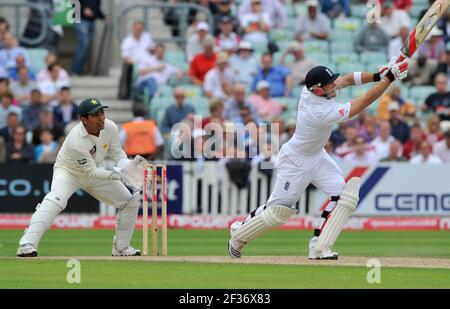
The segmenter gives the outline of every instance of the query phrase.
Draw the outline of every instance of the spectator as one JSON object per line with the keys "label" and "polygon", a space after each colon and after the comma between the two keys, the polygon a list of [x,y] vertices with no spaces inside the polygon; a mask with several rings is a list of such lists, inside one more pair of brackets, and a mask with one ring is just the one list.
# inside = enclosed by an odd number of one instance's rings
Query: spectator
{"label": "spectator", "polygon": [[427,58],[432,59],[438,62],[444,57],[445,53],[445,44],[443,38],[443,31],[436,27],[433,28],[427,37],[425,41],[420,47],[418,51],[419,55],[425,55]]}
{"label": "spectator", "polygon": [[385,0],[382,6],[380,24],[381,28],[392,38],[393,38],[398,36],[402,27],[410,28],[410,19],[408,15],[405,11],[401,10],[395,9],[392,0]]}
{"label": "spectator", "polygon": [[344,162],[349,163],[355,165],[371,165],[377,163],[378,161],[377,155],[373,151],[369,150],[368,144],[363,136],[356,136],[354,143],[353,152],[349,153],[343,159]]}
{"label": "spectator", "polygon": [[330,139],[325,145],[324,148],[327,153],[336,163],[341,164],[342,162],[342,158],[336,155],[334,151],[333,143],[332,143]]}
{"label": "spectator", "polygon": [[40,135],[43,130],[50,130],[55,141],[59,141],[64,135],[64,128],[58,124],[55,123],[51,109],[48,107],[44,107],[41,111],[39,115],[39,121],[38,126],[33,129],[32,134],[32,144],[35,146],[40,143]]}
{"label": "spectator", "polygon": [[[280,64],[289,68],[292,73],[292,84],[294,85],[303,84],[307,72],[317,65],[316,61],[312,59],[305,56],[305,51],[303,47],[300,43],[295,42],[287,47],[283,53],[280,59]],[[294,61],[286,63],[286,58],[288,54],[293,54]]]}
{"label": "spectator", "polygon": [[[209,26],[206,22],[202,21],[196,25],[196,31],[198,32],[187,38],[186,49],[186,54],[188,62],[192,62],[195,57],[202,52],[202,46],[204,49],[206,41],[212,40],[214,45],[214,38],[209,32]],[[213,49],[215,47],[213,44]]]}
{"label": "spectator", "polygon": [[203,128],[210,123],[214,123],[223,124],[224,120],[223,113],[224,115],[224,102],[222,99],[218,98],[213,98],[215,99],[212,99],[210,104],[209,107],[209,111],[210,115],[207,117],[202,119],[202,128]]}
{"label": "spectator", "polygon": [[387,121],[382,121],[379,126],[380,126],[380,134],[369,144],[373,147],[375,152],[380,160],[389,156],[390,146],[395,140],[395,139],[391,134],[391,126],[389,122]]}
{"label": "spectator", "polygon": [[442,163],[441,159],[437,156],[433,154],[432,153],[432,146],[425,140],[421,142],[420,143],[419,153],[415,155],[410,159],[410,163],[413,164],[438,164]]}
{"label": "spectator", "polygon": [[[261,0],[262,11],[268,13],[269,17],[273,24],[273,28],[285,28],[287,24],[288,18],[285,7],[279,0]],[[238,14],[241,21],[246,13],[250,13],[252,9],[253,0],[243,0],[240,5]]]}
{"label": "spectator", "polygon": [[7,126],[7,118],[9,113],[13,112],[19,115],[19,121],[20,121],[22,114],[22,112],[20,108],[16,106],[12,105],[13,99],[13,95],[10,91],[6,91],[1,95],[0,114],[0,128],[3,128]]}
{"label": "spectator", "polygon": [[15,67],[9,69],[8,72],[8,76],[10,80],[14,81],[18,81],[19,79],[19,70],[22,68],[27,68],[27,70],[28,78],[32,80],[35,80],[36,78],[35,74],[29,69],[28,69],[26,65],[26,60],[24,56],[20,54],[18,55],[17,55],[15,60],[16,64]]}
{"label": "spectator", "polygon": [[10,91],[10,82],[8,77],[0,77],[0,99],[4,92]]}
{"label": "spectator", "polygon": [[121,54],[123,62],[119,89],[119,98],[124,99],[129,99],[131,94],[131,86],[133,75],[133,64],[138,63],[142,55],[146,55],[147,52],[154,49],[154,42],[150,34],[144,30],[145,25],[143,21],[136,21],[133,25],[132,33],[123,40],[121,44]]}
{"label": "spectator", "polygon": [[245,85],[241,84],[236,84],[233,93],[233,97],[227,100],[224,105],[224,119],[230,120],[234,123],[243,123],[244,121],[241,114],[241,109],[248,108],[250,115],[254,121],[259,122],[259,118],[255,109],[251,103],[245,98],[246,94],[246,89]]}
{"label": "spectator", "polygon": [[365,141],[369,143],[372,141],[379,135],[380,131],[377,127],[376,121],[375,117],[371,116],[372,115],[367,115],[364,119],[364,120],[361,127],[360,127],[358,135],[362,136],[367,140]]}
{"label": "spectator", "polygon": [[450,93],[448,90],[448,83],[447,76],[441,73],[435,77],[435,82],[436,92],[428,96],[422,106],[422,110],[425,112],[430,112],[437,113],[442,121],[446,120],[450,120]]}
{"label": "spectator", "polygon": [[29,105],[30,98],[32,89],[36,89],[36,83],[29,78],[28,69],[25,67],[21,67],[19,70],[19,81],[13,81],[11,87],[11,91],[16,99],[22,107]]}
{"label": "spectator", "polygon": [[262,10],[261,1],[263,0],[251,0],[251,8],[250,12],[243,14],[240,21],[240,25],[243,30],[244,34],[243,39],[250,42],[256,42],[263,43],[268,42],[269,37],[268,35],[272,25],[269,13]]}
{"label": "spectator", "polygon": [[437,142],[445,138],[440,128],[440,119],[438,115],[432,114],[427,120],[427,133],[426,131],[427,140],[430,144],[430,145],[434,146]]}
{"label": "spectator", "polygon": [[[399,31],[399,35],[396,37],[391,39],[389,43],[388,49],[388,53],[389,59],[392,59],[394,56],[397,57],[401,48],[406,41],[409,37],[409,35],[410,31],[408,27],[404,26],[402,26]],[[411,68],[408,68],[408,76],[409,74],[409,69]]]}
{"label": "spectator", "polygon": [[[45,129],[41,131],[39,139],[40,143],[34,149],[34,160],[39,163],[53,163],[56,159],[57,153],[59,149],[59,145],[58,142],[54,141],[52,133],[49,129]],[[53,160],[49,160],[49,158],[53,158]]]}
{"label": "spectator", "polygon": [[213,97],[225,99],[232,95],[232,89],[234,82],[234,75],[233,70],[229,67],[228,62],[228,54],[225,52],[221,52],[217,55],[215,67],[208,71],[205,77],[204,86],[204,90],[207,97],[211,99]]}
{"label": "spectator", "polygon": [[174,97],[176,103],[170,106],[166,109],[164,118],[161,126],[163,130],[163,133],[170,133],[173,126],[178,123],[187,118],[192,119],[195,113],[196,113],[195,108],[191,105],[185,102],[185,91],[181,88],[177,87],[174,91]]}
{"label": "spectator", "polygon": [[241,41],[236,54],[230,56],[229,63],[233,70],[235,74],[235,78],[237,82],[242,83],[248,87],[251,86],[256,75],[258,70],[258,66],[257,59],[253,55],[253,49],[251,43],[246,41]]}
{"label": "spectator", "polygon": [[190,78],[192,83],[199,86],[203,86],[204,79],[208,71],[214,67],[216,60],[216,55],[214,52],[214,40],[209,38],[204,40],[203,44],[204,52],[195,56],[190,64],[189,73]]}
{"label": "spectator", "polygon": [[442,140],[436,143],[433,150],[434,154],[438,156],[440,158],[443,163],[450,163],[450,130],[447,130],[445,134],[445,139]]}
{"label": "spectator", "polygon": [[101,10],[101,0],[80,0],[81,19],[81,23],[74,23],[77,40],[77,46],[73,60],[72,64],[71,71],[73,75],[81,75],[84,67],[87,56],[88,51],[94,36],[95,28],[95,23],[96,19],[100,19],[104,20],[105,16]]}
{"label": "spectator", "polygon": [[228,17],[232,26],[232,31],[235,32],[239,29],[238,28],[239,24],[237,19],[233,16],[232,7],[232,0],[219,0],[218,7],[218,12],[214,15],[213,24],[213,32],[214,36],[218,36],[220,32],[220,24],[223,18],[224,17]]}
{"label": "spectator", "polygon": [[30,67],[31,61],[28,53],[26,49],[22,47],[17,47],[17,39],[10,32],[4,33],[4,48],[0,50],[0,64],[7,70],[16,70],[16,58],[20,55],[24,57],[25,63],[24,61],[26,67]]}
{"label": "spectator", "polygon": [[124,62],[131,65],[138,62],[141,56],[153,50],[155,46],[153,39],[149,32],[144,31],[145,25],[143,21],[135,21],[133,25],[132,33],[127,36],[121,43],[121,55]]}
{"label": "spectator", "polygon": [[428,58],[426,55],[422,54],[417,57],[412,59],[409,64],[407,81],[409,86],[422,85],[431,85],[434,77],[438,68],[438,62],[432,58]]}
{"label": "spectator", "polygon": [[37,89],[33,89],[31,95],[30,104],[24,108],[23,113],[23,124],[27,131],[32,131],[39,126],[40,122],[40,113],[44,108],[44,104],[41,92]]}
{"label": "spectator", "polygon": [[169,63],[165,61],[165,46],[160,43],[156,45],[153,56],[147,53],[141,57],[138,63],[138,78],[136,82],[138,94],[143,94],[146,88],[149,94],[152,98],[156,93],[159,87],[167,84],[169,80],[172,76],[176,76],[178,79],[182,79],[183,73]]}
{"label": "spectator", "polygon": [[[49,69],[53,64],[57,64],[58,62],[57,56],[53,53],[49,52],[46,57],[45,59],[46,67],[37,74],[36,82],[43,82],[49,80],[51,80],[51,72]],[[69,76],[67,72],[64,68],[60,67],[58,79],[60,80],[64,80],[68,85],[70,82]]]}
{"label": "spectator", "polygon": [[358,136],[358,131],[356,127],[351,126],[347,126],[345,130],[345,142],[343,143],[339,146],[335,148],[335,152],[339,157],[344,158],[344,157],[352,152],[355,145],[355,141],[357,136]]}
{"label": "spectator", "polygon": [[6,161],[9,163],[19,162],[24,163],[30,163],[34,158],[34,152],[33,147],[26,142],[25,137],[26,131],[23,126],[19,126],[14,129],[13,134],[13,139],[8,142],[6,146]]}
{"label": "spectator", "polygon": [[134,156],[138,155],[142,156],[148,160],[154,160],[159,154],[163,153],[164,143],[164,139],[159,129],[154,120],[148,120],[144,118],[148,112],[143,105],[139,104],[133,107],[133,113],[134,119],[131,121],[124,124],[120,133],[120,139],[125,151],[128,156]]}
{"label": "spectator", "polygon": [[270,95],[273,97],[279,97],[283,96],[287,97],[291,95],[292,81],[292,76],[290,70],[284,66],[280,65],[273,66],[273,56],[269,53],[264,53],[262,56],[262,66],[259,70],[256,75],[253,83],[252,90],[256,90],[256,87],[259,81],[263,80],[267,81],[270,85],[271,91]]}
{"label": "spectator", "polygon": [[7,116],[7,126],[2,128],[0,128],[0,137],[2,137],[5,143],[9,142],[12,138],[13,136],[13,132],[16,127],[20,125],[19,116],[16,112],[10,112]]}
{"label": "spectator", "polygon": [[396,102],[399,107],[400,113],[403,106],[407,104],[412,104],[405,101],[401,93],[401,88],[397,85],[393,83],[388,89],[381,97],[380,102],[377,109],[376,117],[378,121],[386,120],[390,120],[390,112],[388,109],[389,103]]}
{"label": "spectator", "polygon": [[361,30],[357,35],[354,41],[354,49],[356,53],[371,52],[386,52],[387,47],[389,43],[390,39],[389,35],[381,28],[379,27],[377,23],[370,23]]}
{"label": "spectator", "polygon": [[394,139],[390,144],[389,149],[389,153],[387,157],[386,157],[379,161],[381,162],[404,162],[405,160],[402,155],[402,146],[399,141]]}
{"label": "spectator", "polygon": [[69,87],[62,87],[59,92],[59,98],[58,105],[54,108],[53,112],[53,116],[55,124],[60,125],[58,126],[64,127],[68,124],[79,119],[78,114],[78,107],[72,99],[71,90]]}
{"label": "spectator", "polygon": [[9,32],[9,24],[7,20],[2,16],[0,16],[0,50],[4,48],[4,38],[5,34]]}
{"label": "spectator", "polygon": [[220,30],[219,34],[216,37],[216,45],[218,49],[226,52],[229,54],[233,54],[237,51],[241,38],[237,33],[233,32],[233,28],[232,19],[227,16],[223,16],[219,24]]}
{"label": "spectator", "polygon": [[307,0],[306,2],[308,13],[306,16],[302,15],[298,17],[295,30],[295,36],[296,40],[302,42],[306,40],[314,39],[323,40],[327,40],[330,32],[331,24],[330,20],[327,16],[322,13],[318,12],[318,8],[319,4],[318,0]]}
{"label": "spectator", "polygon": [[38,80],[38,87],[42,95],[42,99],[44,103],[49,103],[58,99],[58,93],[62,87],[68,87],[70,84],[68,79],[66,79],[65,75],[62,71],[61,67],[58,63],[54,63],[49,65],[48,70],[49,74],[47,79]]}
{"label": "spectator", "polygon": [[422,142],[422,141],[427,140],[426,139],[425,135],[420,126],[421,125],[416,125],[411,127],[410,132],[410,138],[403,146],[403,155],[405,159],[409,160],[416,155],[419,154],[420,146]]}
{"label": "spectator", "polygon": [[437,72],[445,74],[447,77],[448,82],[447,85],[448,89],[450,89],[450,45],[449,45],[446,50],[445,56],[443,58],[440,62],[438,66]]}
{"label": "spectator", "polygon": [[[409,12],[411,9],[413,4],[413,0],[393,0],[393,2],[395,6],[395,8],[399,10],[403,10],[407,12]],[[383,4],[384,0],[379,0],[381,4],[382,2]]]}
{"label": "spectator", "polygon": [[388,109],[390,113],[389,121],[391,125],[392,131],[392,136],[398,140],[403,144],[409,139],[410,134],[410,130],[408,125],[403,121],[399,112],[400,108],[398,103],[394,101],[395,102],[391,102],[388,106]]}
{"label": "spectator", "polygon": [[328,18],[332,20],[338,17],[343,15],[346,17],[350,17],[351,13],[351,9],[350,6],[351,0],[320,0],[321,12],[327,16]]}
{"label": "spectator", "polygon": [[346,140],[345,136],[345,132],[348,125],[347,122],[340,122],[338,125],[337,129],[336,129],[331,133],[330,140],[332,142],[333,146],[333,151],[339,146],[343,144]]}
{"label": "spectator", "polygon": [[260,80],[256,87],[256,94],[254,94],[249,97],[249,101],[253,106],[262,120],[267,122],[271,122],[274,118],[278,117],[287,109],[286,105],[276,102],[271,96],[271,87],[270,83],[264,80]]}

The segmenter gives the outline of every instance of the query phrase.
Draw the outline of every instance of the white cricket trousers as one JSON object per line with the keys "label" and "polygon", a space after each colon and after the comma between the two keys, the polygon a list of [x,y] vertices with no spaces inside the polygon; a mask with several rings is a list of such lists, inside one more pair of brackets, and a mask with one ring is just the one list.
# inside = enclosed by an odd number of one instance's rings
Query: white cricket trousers
{"label": "white cricket trousers", "polygon": [[296,154],[289,150],[286,150],[286,145],[280,150],[277,168],[277,177],[275,187],[268,200],[267,206],[274,205],[281,205],[291,207],[297,203],[310,183],[327,195],[328,197],[340,195],[344,187],[345,183],[342,171],[336,163],[328,154],[324,149],[317,156],[308,156]]}

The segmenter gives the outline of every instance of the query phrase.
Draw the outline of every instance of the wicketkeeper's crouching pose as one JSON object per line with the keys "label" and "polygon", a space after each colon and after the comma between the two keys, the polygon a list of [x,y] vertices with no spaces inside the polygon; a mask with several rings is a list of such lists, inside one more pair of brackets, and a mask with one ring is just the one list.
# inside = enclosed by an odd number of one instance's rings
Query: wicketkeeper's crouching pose
{"label": "wicketkeeper's crouching pose", "polygon": [[[337,259],[339,253],[333,252],[332,248],[344,224],[355,209],[359,199],[360,178],[353,178],[345,184],[342,171],[324,149],[332,131],[333,125],[345,121],[359,113],[377,99],[388,87],[394,80],[404,78],[407,73],[408,62],[397,63],[391,61],[389,65],[381,67],[379,72],[374,74],[357,72],[340,77],[328,68],[321,66],[315,67],[308,72],[305,79],[305,87],[302,92],[299,100],[296,130],[294,136],[280,149],[277,170],[277,177],[274,189],[266,204],[258,208],[249,215],[243,223],[237,222],[232,224],[230,230],[231,238],[228,244],[228,250],[231,257],[239,258],[245,245],[268,230],[286,223],[290,217],[297,212],[292,208],[300,198],[307,186],[311,183],[330,197],[330,202],[323,211],[320,225],[314,232],[314,236],[309,243],[309,259]],[[338,90],[349,86],[365,84],[371,82],[377,82],[362,98],[354,99],[345,104],[338,104],[335,100]]]}
{"label": "wicketkeeper's crouching pose", "polygon": [[[32,257],[37,256],[37,249],[44,232],[50,228],[56,216],[66,208],[68,200],[76,190],[82,189],[97,199],[118,209],[116,224],[116,233],[113,240],[112,255],[117,256],[130,256],[141,255],[140,251],[133,248],[130,244],[140,203],[140,190],[142,186],[142,175],[146,161],[141,157],[137,157],[133,160],[128,159],[120,143],[118,128],[112,121],[105,119],[104,108],[97,99],[86,99],[79,105],[80,122],[69,133],[58,155],[54,168],[51,190],[37,206],[29,225],[20,241],[17,253],[18,257]],[[117,165],[112,172],[100,167],[106,157],[111,158]],[[131,194],[123,182],[133,188],[135,193]]]}

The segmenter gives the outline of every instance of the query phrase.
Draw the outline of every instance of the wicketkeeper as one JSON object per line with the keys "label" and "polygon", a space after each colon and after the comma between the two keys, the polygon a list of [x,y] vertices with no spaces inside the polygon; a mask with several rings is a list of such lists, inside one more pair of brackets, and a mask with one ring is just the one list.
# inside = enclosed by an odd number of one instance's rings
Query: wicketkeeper
{"label": "wicketkeeper", "polygon": [[[68,199],[79,189],[83,190],[102,202],[117,208],[116,231],[113,241],[112,256],[132,256],[141,255],[140,251],[133,248],[130,244],[135,226],[136,219],[140,203],[140,191],[142,187],[144,166],[146,162],[142,157],[137,157],[133,160],[128,160],[119,140],[119,131],[114,122],[105,118],[104,110],[108,106],[103,106],[98,99],[86,99],[79,106],[80,122],[70,132],[64,142],[55,162],[51,190],[37,206],[29,225],[20,241],[16,256],[23,257],[33,257],[38,255],[37,249],[44,232],[50,228],[56,216],[66,208]],[[111,171],[101,167],[106,156],[116,162],[116,167]],[[132,195],[125,185],[124,182],[135,191]]]}
{"label": "wicketkeeper", "polygon": [[[407,73],[408,62],[404,62],[396,64],[394,59],[386,66],[381,67],[379,72],[374,74],[370,73],[357,72],[340,77],[324,66],[316,66],[308,72],[305,79],[305,86],[299,99],[296,130],[294,135],[287,143],[283,145],[279,153],[276,184],[273,191],[266,204],[258,208],[249,215],[243,223],[239,222],[233,223],[230,229],[231,238],[228,245],[230,257],[240,258],[245,245],[268,230],[286,223],[290,217],[296,213],[294,206],[300,198],[307,186],[311,183],[331,198],[322,215],[322,220],[319,227],[314,232],[314,236],[309,243],[309,259],[337,259],[338,255],[332,248],[344,224],[355,209],[359,198],[360,178],[353,178],[346,184],[343,176],[343,172],[323,148],[329,139],[334,125],[347,120],[361,112],[381,95],[394,80],[404,78]],[[352,100],[344,104],[340,104],[335,101],[339,90],[349,86],[365,84],[371,82],[377,82],[364,96]]]}

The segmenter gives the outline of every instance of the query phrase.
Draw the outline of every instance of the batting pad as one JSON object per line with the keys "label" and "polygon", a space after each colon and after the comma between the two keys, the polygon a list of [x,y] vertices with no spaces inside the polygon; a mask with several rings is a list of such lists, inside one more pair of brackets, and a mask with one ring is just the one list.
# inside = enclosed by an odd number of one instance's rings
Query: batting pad
{"label": "batting pad", "polygon": [[330,218],[325,225],[315,245],[314,250],[317,251],[322,251],[325,249],[330,249],[334,244],[344,225],[355,209],[359,200],[360,178],[354,177],[347,182],[334,210],[331,214]]}
{"label": "batting pad", "polygon": [[288,219],[298,211],[286,206],[276,205],[272,205],[264,210],[260,215],[254,217],[250,220],[244,224],[237,230],[232,234],[232,239],[240,241],[247,243],[261,235],[268,230],[274,227],[279,226],[287,222]]}
{"label": "batting pad", "polygon": [[116,228],[115,243],[117,251],[121,251],[127,247],[130,246],[130,242],[134,231],[135,225],[140,203],[140,192],[135,192],[130,200],[123,207],[118,210],[116,218]]}

